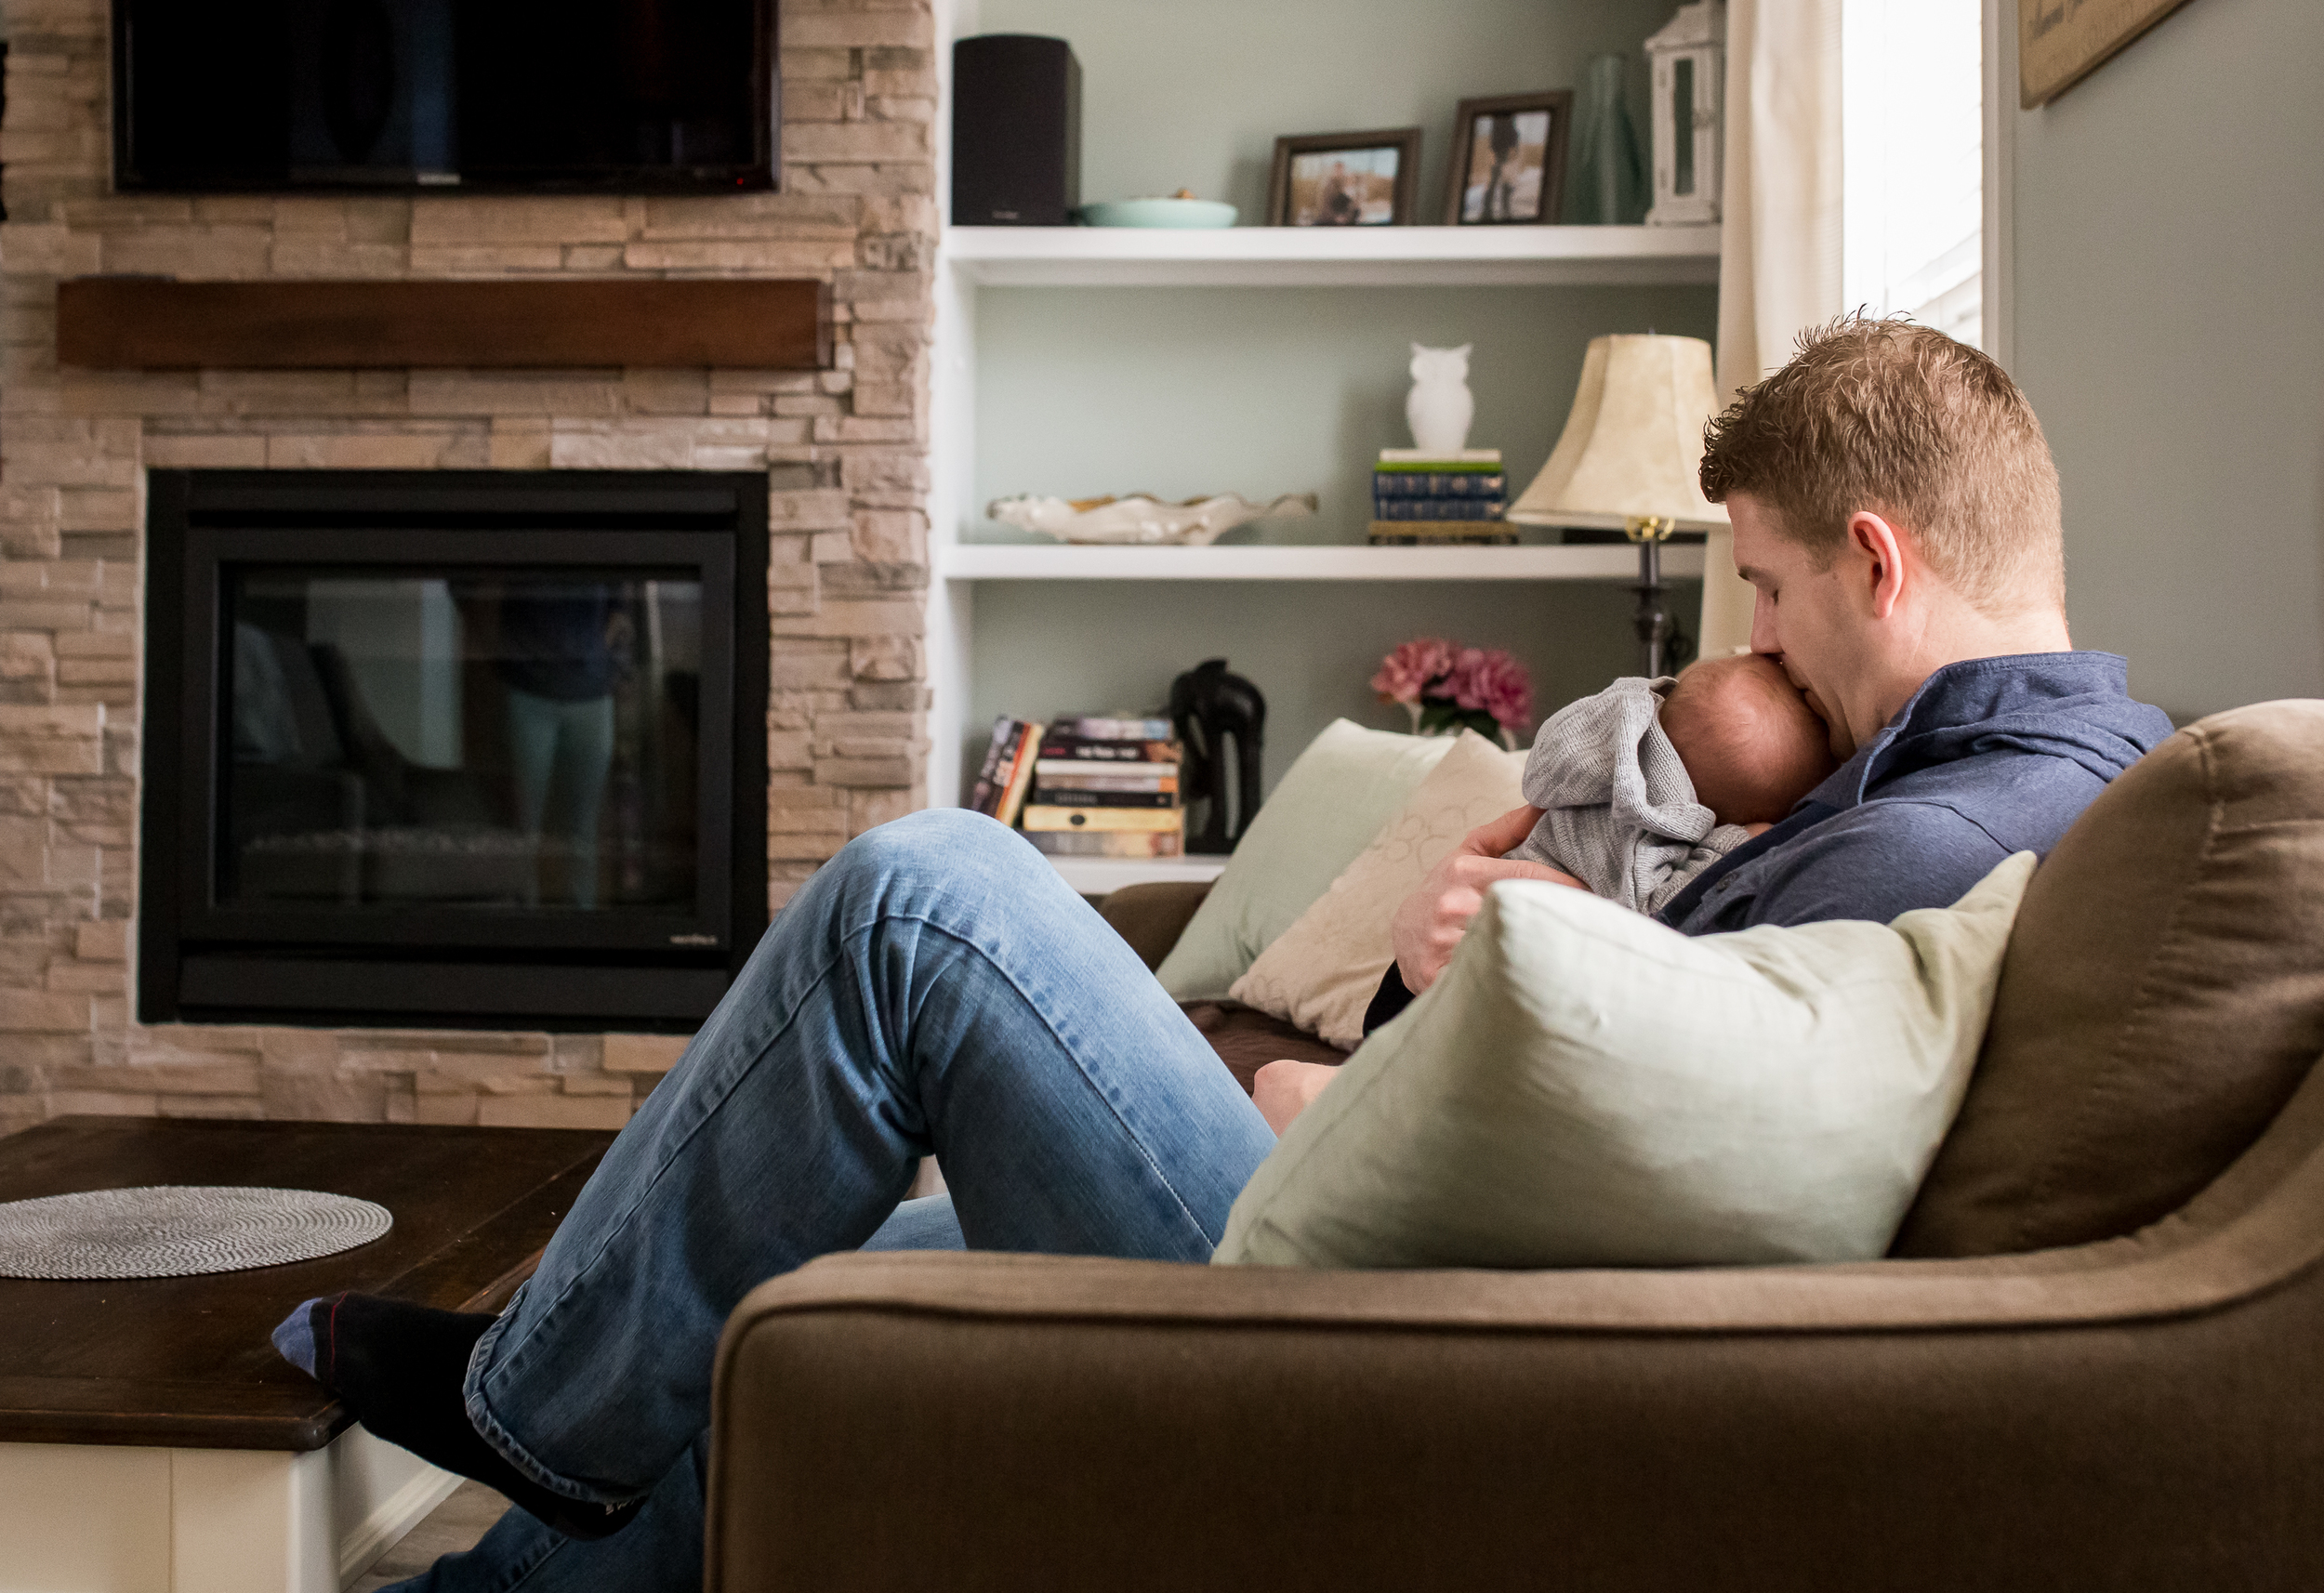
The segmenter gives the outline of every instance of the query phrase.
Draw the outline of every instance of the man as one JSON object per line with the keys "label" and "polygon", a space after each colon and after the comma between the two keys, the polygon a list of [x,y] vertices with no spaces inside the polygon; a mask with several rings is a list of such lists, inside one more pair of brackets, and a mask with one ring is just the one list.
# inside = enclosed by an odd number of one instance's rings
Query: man
{"label": "man", "polygon": [[[350,1297],[303,1305],[276,1333],[285,1354],[335,1387],[373,1431],[509,1492],[519,1504],[473,1553],[441,1560],[427,1586],[677,1588],[699,1582],[704,1448],[712,1354],[722,1320],[753,1284],[833,1249],[957,1245],[1205,1260],[1273,1133],[1329,1081],[1330,1070],[1274,1063],[1253,1106],[1129,952],[1019,838],[974,814],[919,813],[860,836],[788,904],[719,1009],[611,1151],[523,1290],[497,1321]],[[1992,362],[1935,334],[1896,323],[1851,321],[1806,341],[1796,362],[1746,395],[1712,428],[1705,490],[1731,505],[1739,564],[1759,593],[1752,645],[1780,661],[1829,725],[1842,768],[1784,822],[1705,873],[1663,915],[1684,933],[1895,913],[1950,902],[2010,851],[2048,849],[2103,784],[2170,731],[2164,717],[2125,696],[2120,659],[2067,652],[2056,475],[2031,410]],[[1495,878],[1558,876],[1500,857],[1531,829],[1529,808],[1479,829],[1396,914],[1386,1007],[1434,981]],[[897,1206],[918,1158],[933,1149],[946,1166],[951,1200]]]}
{"label": "man", "polygon": [[[2060,501],[2054,467],[2032,410],[1998,364],[1938,334],[1896,322],[1847,322],[1803,339],[1800,355],[1712,424],[1701,469],[1705,495],[1729,507],[1737,570],[1756,591],[1751,649],[1776,659],[1828,726],[1840,768],[1785,821],[1710,867],[1658,915],[1687,934],[1842,918],[1885,920],[1916,907],[1950,903],[2014,850],[2047,851],[2105,783],[2170,731],[2162,714],[2128,698],[2121,658],[2067,651]],[[1474,832],[1399,911],[1393,929],[1396,958],[1367,1016],[1367,1032],[1394,1015],[1440,973],[1492,880],[1546,875],[1538,866],[1499,859],[1528,832],[1537,811],[1524,808]],[[1273,1121],[1286,1120],[1327,1083],[1330,1070],[1279,1063],[1261,1073],[1260,1100]]]}

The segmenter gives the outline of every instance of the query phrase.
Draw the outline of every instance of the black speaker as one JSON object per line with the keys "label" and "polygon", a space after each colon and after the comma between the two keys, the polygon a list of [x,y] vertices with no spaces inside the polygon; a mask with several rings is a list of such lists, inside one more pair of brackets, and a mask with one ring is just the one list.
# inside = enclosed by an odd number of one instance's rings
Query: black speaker
{"label": "black speaker", "polygon": [[960,39],[954,46],[951,222],[957,225],[1071,225],[1080,203],[1080,67],[1065,40],[1034,35],[991,34]]}

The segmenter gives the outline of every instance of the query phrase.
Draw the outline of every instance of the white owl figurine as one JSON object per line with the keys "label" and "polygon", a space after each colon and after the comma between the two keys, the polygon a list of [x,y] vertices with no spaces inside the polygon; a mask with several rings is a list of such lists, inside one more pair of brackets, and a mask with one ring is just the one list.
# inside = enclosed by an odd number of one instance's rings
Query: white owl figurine
{"label": "white owl figurine", "polygon": [[1467,384],[1469,356],[1473,345],[1434,349],[1414,343],[1409,371],[1415,382],[1406,399],[1406,413],[1417,449],[1448,458],[1463,450],[1473,415],[1473,399]]}

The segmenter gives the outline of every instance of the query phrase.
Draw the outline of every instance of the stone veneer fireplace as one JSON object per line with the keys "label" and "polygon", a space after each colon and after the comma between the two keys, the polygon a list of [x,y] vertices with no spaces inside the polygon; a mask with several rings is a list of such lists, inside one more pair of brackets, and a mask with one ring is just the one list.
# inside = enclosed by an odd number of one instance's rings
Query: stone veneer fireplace
{"label": "stone veneer fireplace", "polygon": [[[928,269],[935,240],[932,21],[927,8],[837,0],[782,7],[784,191],[707,198],[115,197],[108,182],[105,0],[5,0],[8,29],[0,363],[0,1131],[66,1112],[617,1126],[683,1044],[668,1034],[139,1023],[131,1009],[139,731],[150,662],[138,652],[149,469],[427,469],[765,471],[769,491],[768,903],[773,907],[852,835],[917,806],[924,758]],[[190,280],[502,278],[555,274],[818,278],[832,284],[838,339],[832,370],[127,372],[59,368],[53,307],[59,280],[98,273],[162,274]]]}

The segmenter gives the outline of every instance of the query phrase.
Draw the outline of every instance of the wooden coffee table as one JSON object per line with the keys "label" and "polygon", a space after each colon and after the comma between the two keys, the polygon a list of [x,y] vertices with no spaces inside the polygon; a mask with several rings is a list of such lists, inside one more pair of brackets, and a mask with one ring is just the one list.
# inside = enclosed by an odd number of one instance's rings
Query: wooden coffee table
{"label": "wooden coffee table", "polygon": [[458,1480],[363,1431],[327,1392],[275,1355],[267,1334],[300,1299],[351,1288],[469,1311],[496,1310],[529,1272],[614,1136],[594,1132],[387,1126],[64,1118],[0,1140],[0,1201],[144,1184],[267,1185],[337,1192],[378,1202],[396,1220],[384,1239],[312,1262],[187,1278],[93,1283],[0,1279],[0,1593],[337,1593],[457,1485]]}

